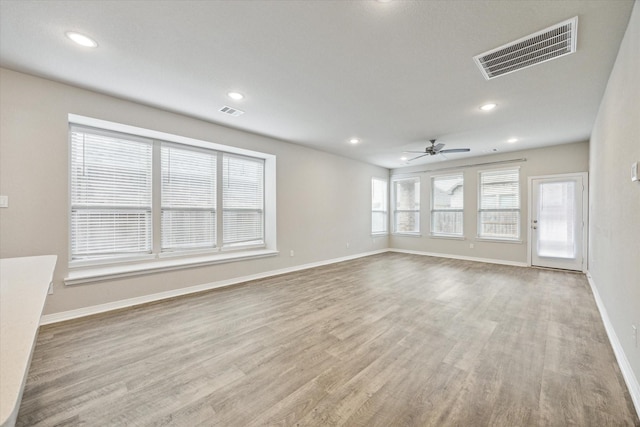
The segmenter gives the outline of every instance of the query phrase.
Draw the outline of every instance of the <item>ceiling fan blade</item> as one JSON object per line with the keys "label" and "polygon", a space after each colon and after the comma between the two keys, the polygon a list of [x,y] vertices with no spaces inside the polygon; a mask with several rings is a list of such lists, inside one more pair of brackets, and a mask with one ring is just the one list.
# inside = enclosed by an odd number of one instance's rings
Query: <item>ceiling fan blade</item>
{"label": "ceiling fan blade", "polygon": [[439,151],[446,145],[443,143],[439,143],[437,144],[433,147],[434,151]]}
{"label": "ceiling fan blade", "polygon": [[468,152],[471,150],[468,148],[461,148],[459,149],[449,149],[438,151],[441,153],[449,153],[464,152]]}
{"label": "ceiling fan blade", "polygon": [[403,151],[403,153],[418,153],[425,154],[425,151]]}
{"label": "ceiling fan blade", "polygon": [[418,159],[425,156],[429,155],[429,153],[426,153],[421,155],[408,160],[408,162]]}

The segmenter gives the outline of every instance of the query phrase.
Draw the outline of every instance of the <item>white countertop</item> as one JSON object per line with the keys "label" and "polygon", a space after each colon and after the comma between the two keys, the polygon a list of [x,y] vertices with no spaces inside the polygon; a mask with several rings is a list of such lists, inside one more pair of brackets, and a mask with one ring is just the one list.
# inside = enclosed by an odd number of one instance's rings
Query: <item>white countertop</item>
{"label": "white countertop", "polygon": [[57,257],[53,255],[29,257],[0,259],[0,426],[9,427],[15,424],[37,334],[40,321],[50,282],[51,283]]}

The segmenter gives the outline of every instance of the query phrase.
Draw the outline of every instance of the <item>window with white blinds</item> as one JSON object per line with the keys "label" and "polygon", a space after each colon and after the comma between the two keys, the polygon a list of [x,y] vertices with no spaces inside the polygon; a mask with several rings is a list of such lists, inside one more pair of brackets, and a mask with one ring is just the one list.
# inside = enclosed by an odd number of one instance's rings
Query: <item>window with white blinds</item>
{"label": "window with white blinds", "polygon": [[443,176],[436,176],[432,177],[431,199],[431,233],[434,235],[459,237],[463,236],[464,189],[464,178],[462,173]]}
{"label": "window with white blinds", "polygon": [[216,248],[216,177],[217,157],[216,152],[172,144],[163,143],[161,149],[161,248],[163,252],[189,249]]}
{"label": "window with white blinds", "polygon": [[71,156],[70,164],[71,198],[70,227],[72,259],[86,259],[146,254],[152,252],[152,142],[138,138],[74,126],[70,130]]}
{"label": "window with white blinds", "polygon": [[388,232],[387,204],[387,192],[388,186],[386,180],[376,178],[372,178],[372,206],[371,229],[372,234],[384,234]]}
{"label": "window with white blinds", "polygon": [[234,155],[223,154],[223,187],[222,191],[223,227],[223,246],[235,247],[249,245],[264,244],[264,160]]}
{"label": "window with white blinds", "polygon": [[[265,159],[236,154],[204,147],[203,143],[192,145],[140,137],[123,133],[70,124],[70,189],[71,193],[70,224],[71,261],[79,266],[105,262],[154,258],[161,255],[215,252],[222,248],[247,248],[266,247],[265,228]],[[275,220],[272,213],[268,220],[272,231]],[[275,178],[274,169],[269,169],[270,183]]]}
{"label": "window with white blinds", "polygon": [[420,232],[420,177],[413,177],[407,178],[396,179],[392,181],[393,201],[393,233],[416,234]]}
{"label": "window with white blinds", "polygon": [[520,236],[520,198],[519,169],[484,171],[480,172],[480,176],[478,228],[478,236],[484,238],[511,240],[518,240]]}

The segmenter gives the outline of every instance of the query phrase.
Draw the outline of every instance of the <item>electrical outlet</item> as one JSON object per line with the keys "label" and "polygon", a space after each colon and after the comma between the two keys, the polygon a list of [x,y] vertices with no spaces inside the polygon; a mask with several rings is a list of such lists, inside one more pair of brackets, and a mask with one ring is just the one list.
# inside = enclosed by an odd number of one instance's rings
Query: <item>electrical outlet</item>
{"label": "electrical outlet", "polygon": [[290,250],[290,257],[294,257],[294,250]]}
{"label": "electrical outlet", "polygon": [[474,249],[474,243],[470,243],[469,246],[469,248]]}
{"label": "electrical outlet", "polygon": [[8,208],[8,196],[4,195],[0,195],[0,208]]}
{"label": "electrical outlet", "polygon": [[347,250],[350,246],[350,243],[347,242],[346,245]]}
{"label": "electrical outlet", "polygon": [[634,344],[637,349],[638,346],[638,338],[637,327],[634,323],[632,326],[633,334],[633,336]]}

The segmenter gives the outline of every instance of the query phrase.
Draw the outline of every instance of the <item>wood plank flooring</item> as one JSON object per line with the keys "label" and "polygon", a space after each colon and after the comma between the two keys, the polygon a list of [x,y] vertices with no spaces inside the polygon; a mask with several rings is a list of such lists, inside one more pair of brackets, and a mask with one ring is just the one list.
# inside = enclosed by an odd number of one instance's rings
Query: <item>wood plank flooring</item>
{"label": "wood plank flooring", "polygon": [[18,426],[414,426],[640,426],[585,278],[580,274],[487,264],[394,253],[387,253],[43,327],[40,331],[18,419]]}

